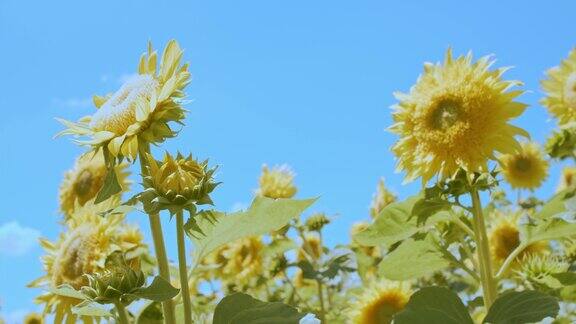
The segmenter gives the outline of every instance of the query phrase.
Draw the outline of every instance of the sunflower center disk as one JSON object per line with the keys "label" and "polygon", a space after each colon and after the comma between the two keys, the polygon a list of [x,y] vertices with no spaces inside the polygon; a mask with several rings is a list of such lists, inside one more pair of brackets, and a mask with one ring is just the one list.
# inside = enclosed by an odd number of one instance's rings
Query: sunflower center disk
{"label": "sunflower center disk", "polygon": [[79,175],[74,185],[75,192],[76,192],[78,196],[83,196],[89,193],[92,187],[93,179],[92,173],[88,170],[83,170]]}
{"label": "sunflower center disk", "polygon": [[439,102],[437,106],[433,111],[430,117],[430,124],[432,128],[439,130],[446,130],[456,123],[460,118],[460,104],[453,100],[444,100]]}
{"label": "sunflower center disk", "polygon": [[516,160],[515,165],[516,169],[521,172],[526,172],[530,171],[531,167],[532,164],[530,159],[522,157],[521,157]]}
{"label": "sunflower center disk", "polygon": [[158,83],[151,75],[138,75],[129,80],[100,107],[93,116],[89,126],[96,131],[110,131],[118,135],[124,134],[130,125],[136,123],[136,115],[135,111],[137,102],[142,99],[149,100],[158,87]]}

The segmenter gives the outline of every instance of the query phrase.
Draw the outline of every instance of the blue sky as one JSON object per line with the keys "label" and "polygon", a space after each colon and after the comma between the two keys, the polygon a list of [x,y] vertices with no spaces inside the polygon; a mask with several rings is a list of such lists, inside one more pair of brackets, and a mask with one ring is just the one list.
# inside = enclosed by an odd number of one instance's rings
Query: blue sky
{"label": "blue sky", "polygon": [[[576,32],[571,24],[576,5],[567,1],[486,1],[467,4],[461,1],[259,1],[162,1],[99,1],[95,2],[2,0],[0,4],[0,61],[3,65],[0,80],[0,245],[0,315],[16,320],[26,311],[36,309],[31,300],[39,292],[24,287],[27,282],[41,275],[41,249],[33,243],[38,235],[55,239],[59,233],[57,191],[63,174],[82,150],[66,138],[52,139],[61,128],[53,117],[74,119],[92,112],[91,96],[116,90],[124,78],[135,72],[138,60],[150,39],[158,49],[173,37],[185,48],[185,60],[190,61],[193,80],[188,89],[190,113],[179,138],[167,142],[163,149],[191,152],[221,166],[217,179],[224,182],[214,195],[217,206],[224,211],[250,202],[262,164],[289,164],[296,170],[300,197],[322,196],[311,211],[324,211],[337,217],[325,235],[331,244],[347,240],[349,225],[367,217],[370,200],[379,178],[384,176],[391,188],[403,198],[419,190],[418,182],[401,187],[402,175],[394,173],[394,160],[389,150],[396,138],[384,130],[391,124],[390,107],[394,102],[392,91],[407,91],[421,72],[423,61],[439,61],[450,45],[458,55],[472,49],[476,56],[495,53],[498,66],[515,66],[506,77],[523,80],[528,91],[521,99],[531,106],[515,123],[526,128],[540,143],[555,125],[538,102],[542,94],[538,83],[546,69],[557,64],[575,44]],[[559,166],[554,167],[545,186],[539,192],[544,198],[551,195],[558,180]],[[146,225],[145,215],[133,214],[129,221]],[[174,225],[165,223],[171,238]]]}

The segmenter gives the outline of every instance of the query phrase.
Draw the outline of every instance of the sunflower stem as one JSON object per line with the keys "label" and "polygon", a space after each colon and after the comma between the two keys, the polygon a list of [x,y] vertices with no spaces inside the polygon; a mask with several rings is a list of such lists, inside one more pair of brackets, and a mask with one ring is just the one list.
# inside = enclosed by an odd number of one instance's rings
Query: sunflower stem
{"label": "sunflower stem", "polygon": [[181,210],[176,213],[176,218],[178,254],[178,259],[181,291],[180,292],[183,301],[184,315],[184,324],[192,324],[192,319],[191,302],[189,289],[188,282],[188,276],[186,258],[186,252],[184,232],[184,226],[183,211]]}
{"label": "sunflower stem", "polygon": [[130,323],[128,319],[127,311],[124,305],[118,300],[114,302],[115,307],[118,314],[118,322],[121,324],[128,324]]}
{"label": "sunflower stem", "polygon": [[490,308],[497,296],[497,284],[493,274],[489,247],[486,228],[479,194],[477,189],[472,186],[470,190],[470,194],[472,199],[473,215],[473,225],[477,247],[478,260],[480,271],[480,276],[484,298],[484,304],[487,311]]}
{"label": "sunflower stem", "polygon": [[[150,227],[154,245],[155,252],[157,260],[160,277],[170,282],[170,271],[163,235],[162,227],[159,215],[159,213],[151,213],[149,216]],[[173,300],[171,299],[162,302],[164,321],[167,324],[176,324],[175,317],[175,310]],[[149,154],[150,150],[149,144],[140,142],[139,145],[139,158],[142,177],[146,176],[148,172],[147,168],[148,164],[146,154]]]}

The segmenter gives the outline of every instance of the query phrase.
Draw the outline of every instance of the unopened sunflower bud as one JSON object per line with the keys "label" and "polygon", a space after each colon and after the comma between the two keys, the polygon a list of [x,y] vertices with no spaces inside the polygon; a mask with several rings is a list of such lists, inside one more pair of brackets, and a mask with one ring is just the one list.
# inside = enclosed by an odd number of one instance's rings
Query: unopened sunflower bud
{"label": "unopened sunflower bud", "polygon": [[145,284],[145,277],[143,271],[137,271],[129,267],[117,267],[102,273],[87,275],[89,286],[82,287],[81,291],[84,295],[101,304],[111,304],[119,300],[124,303],[128,304],[133,301],[130,294],[137,289],[141,287]]}
{"label": "unopened sunflower bud", "polygon": [[262,174],[259,180],[260,187],[256,193],[260,196],[276,199],[281,198],[291,198],[297,193],[297,189],[293,183],[294,173],[287,165],[277,166],[269,170],[265,164],[262,169]]}
{"label": "unopened sunflower bud", "polygon": [[321,231],[324,226],[330,223],[330,219],[323,213],[318,213],[309,217],[306,221],[305,225],[309,231]]}

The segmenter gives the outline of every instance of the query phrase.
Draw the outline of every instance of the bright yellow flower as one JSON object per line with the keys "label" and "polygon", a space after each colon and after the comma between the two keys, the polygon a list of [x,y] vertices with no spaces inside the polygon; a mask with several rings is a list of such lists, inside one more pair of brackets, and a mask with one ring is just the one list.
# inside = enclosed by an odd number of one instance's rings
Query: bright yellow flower
{"label": "bright yellow flower", "polygon": [[397,198],[394,194],[387,189],[385,185],[384,179],[380,179],[378,184],[377,191],[374,196],[371,205],[370,210],[370,214],[372,218],[376,218],[385,207],[394,202]]}
{"label": "bright yellow flower", "polygon": [[[491,215],[489,233],[489,238],[492,257],[496,264],[501,264],[520,244],[520,232],[519,225],[521,214],[517,212],[507,214],[497,211]],[[540,241],[531,244],[527,247],[516,257],[515,262],[516,263],[523,258],[529,255],[540,254],[545,253],[548,249],[548,242]]]}
{"label": "bright yellow flower", "polygon": [[549,163],[545,158],[540,148],[536,143],[527,142],[522,144],[522,148],[520,151],[513,153],[504,155],[500,157],[500,165],[504,179],[514,188],[530,189],[534,189],[540,186],[547,176]]}
{"label": "bright yellow flower", "polygon": [[576,184],[576,167],[573,167],[567,166],[563,168],[559,183],[557,189],[558,192],[568,188],[573,188]]}
{"label": "bright yellow flower", "polygon": [[224,281],[236,284],[244,285],[249,283],[251,279],[254,279],[263,272],[263,251],[264,245],[260,237],[253,236],[237,240],[228,244],[216,251],[215,256],[207,259],[206,263],[212,261],[216,263],[219,269],[216,273],[220,275]]}
{"label": "bright yellow flower", "polygon": [[[112,200],[108,200],[95,206],[91,201],[76,211],[65,223],[67,230],[62,233],[56,242],[51,242],[45,239],[41,239],[41,244],[47,253],[42,259],[44,265],[45,275],[30,283],[31,287],[53,288],[66,284],[78,289],[88,284],[88,279],[83,275],[105,272],[107,258],[115,252],[123,252],[129,264],[135,266],[139,265],[140,257],[145,251],[142,237],[134,234],[135,230],[124,223],[124,214],[111,214],[103,217],[99,214],[114,207]],[[72,307],[78,304],[80,300],[70,297],[65,297],[49,292],[37,297],[36,302],[45,305],[44,313],[55,313],[55,323],[74,322],[78,319],[72,312]],[[81,318],[86,322],[92,323],[90,318]]]}
{"label": "bright yellow flower", "polygon": [[262,168],[262,174],[259,180],[260,187],[257,193],[260,196],[276,199],[279,198],[291,198],[297,193],[297,189],[293,183],[293,181],[295,174],[287,165],[277,166],[269,170],[265,164]]}
{"label": "bright yellow flower", "polygon": [[402,310],[409,300],[412,293],[408,284],[403,282],[380,282],[371,284],[351,307],[350,315],[351,323],[356,324],[386,324],[391,323],[394,315]]}
{"label": "bright yellow flower", "polygon": [[[60,209],[66,218],[70,217],[74,212],[77,207],[81,207],[89,201],[95,199],[103,184],[106,176],[107,170],[102,152],[95,153],[88,153],[84,154],[77,159],[73,168],[65,173],[64,179],[60,187]],[[130,182],[126,179],[129,175],[126,162],[115,166],[115,171],[121,187],[124,192],[128,190]]]}
{"label": "bright yellow flower", "polygon": [[94,103],[98,110],[92,115],[84,117],[77,122],[60,120],[67,128],[58,135],[67,134],[88,137],[86,141],[77,141],[81,144],[90,146],[94,149],[107,148],[113,157],[124,157],[133,160],[137,157],[140,142],[159,143],[177,134],[169,127],[169,122],[181,123],[185,116],[185,111],[182,106],[183,90],[190,81],[190,75],[187,64],[180,64],[183,52],[176,41],[172,40],[167,45],[163,53],[159,69],[157,71],[157,54],[149,43],[148,52],[141,57],[137,75],[125,82],[119,90],[104,97],[94,96]]}
{"label": "bright yellow flower", "polygon": [[24,324],[43,324],[44,322],[43,316],[41,314],[35,313],[29,313],[29,314],[25,316],[23,323]]}
{"label": "bright yellow flower", "polygon": [[569,54],[567,59],[561,61],[560,65],[549,69],[547,73],[548,79],[542,81],[541,84],[547,96],[541,100],[542,105],[546,106],[551,114],[558,119],[560,125],[576,120],[576,49],[573,49]]}
{"label": "bright yellow flower", "polygon": [[411,181],[421,176],[424,183],[439,173],[442,177],[451,176],[461,167],[470,172],[488,170],[488,160],[494,158],[495,152],[510,153],[517,151],[521,146],[513,136],[520,135],[528,136],[527,132],[507,123],[512,119],[519,116],[525,109],[527,105],[513,101],[522,91],[507,91],[512,87],[521,83],[517,81],[508,81],[500,79],[506,68],[488,70],[493,63],[490,56],[483,57],[476,62],[472,62],[472,54],[454,59],[449,49],[443,64],[425,64],[423,73],[408,94],[396,93],[395,96],[400,102],[394,106],[393,118],[395,122],[389,129],[401,137],[392,149],[398,159],[397,169],[406,171],[406,180]]}

